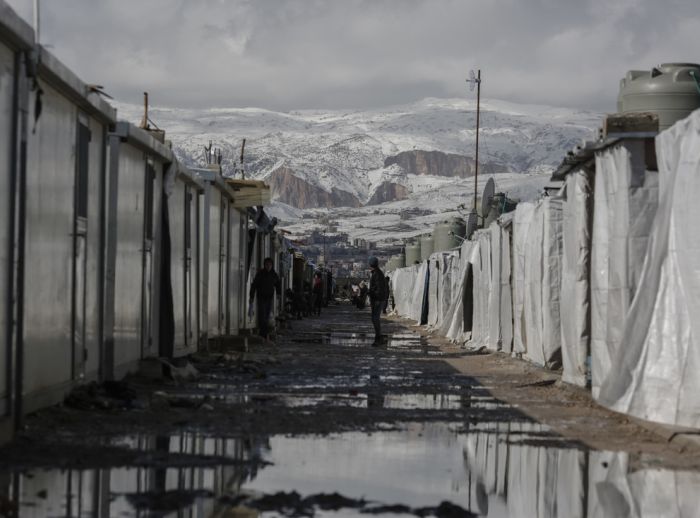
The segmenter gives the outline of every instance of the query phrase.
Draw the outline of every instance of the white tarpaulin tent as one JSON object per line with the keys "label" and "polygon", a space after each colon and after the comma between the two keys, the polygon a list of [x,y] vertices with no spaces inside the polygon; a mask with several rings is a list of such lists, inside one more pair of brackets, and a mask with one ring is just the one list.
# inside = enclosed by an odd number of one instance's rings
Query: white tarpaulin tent
{"label": "white tarpaulin tent", "polygon": [[589,354],[590,340],[590,256],[592,221],[592,173],[584,168],[567,175],[563,200],[563,250],[560,312],[563,373],[562,380],[579,386],[585,386],[587,381],[587,358]]}
{"label": "white tarpaulin tent", "polygon": [[455,342],[464,343],[470,336],[471,330],[465,331],[464,326],[465,296],[471,296],[471,291],[467,293],[468,278],[471,274],[471,261],[476,260],[474,256],[478,253],[478,245],[472,241],[464,241],[460,249],[458,257],[453,260],[452,275],[452,294],[450,306],[446,311],[443,322],[438,331],[445,336]]}
{"label": "white tarpaulin tent", "polygon": [[443,323],[450,308],[454,294],[454,290],[459,288],[453,286],[459,278],[460,256],[459,250],[447,252],[439,252],[431,255],[429,259],[430,271],[429,296],[429,313],[427,325],[434,329],[438,329]]}
{"label": "white tarpaulin tent", "polygon": [[420,323],[423,307],[423,303],[426,277],[428,268],[427,261],[420,264],[398,269],[390,274],[391,282],[395,303],[395,313]]}
{"label": "white tarpaulin tent", "polygon": [[[598,399],[609,408],[645,419],[676,425],[699,427],[700,423],[700,321],[700,236],[696,226],[700,218],[700,110],[660,134],[656,142],[660,183],[660,201],[636,294],[620,335],[624,347],[610,353],[615,369],[606,377]],[[641,264],[641,257],[634,266]]]}
{"label": "white tarpaulin tent", "polygon": [[490,333],[490,322],[489,301],[493,296],[491,262],[491,231],[487,229],[476,231],[473,238],[478,244],[478,250],[473,254],[472,268],[473,278],[473,324],[471,338],[468,345],[475,348],[482,347],[496,349],[496,340],[491,340]]}
{"label": "white tarpaulin tent", "polygon": [[527,237],[528,230],[533,217],[534,207],[534,203],[520,203],[516,208],[513,226],[513,246],[514,250],[513,255],[514,259],[513,272],[513,317],[514,321],[513,338],[513,352],[523,354],[526,352],[526,341],[524,321],[525,277],[525,272]]}
{"label": "white tarpaulin tent", "polygon": [[514,352],[522,354],[530,360],[542,366],[555,367],[560,363],[561,332],[559,310],[561,283],[562,241],[562,199],[547,197],[534,204],[521,204],[517,206],[514,224],[515,267],[514,274]]}
{"label": "white tarpaulin tent", "polygon": [[489,310],[492,317],[490,321],[491,329],[489,334],[493,337],[497,337],[498,349],[508,353],[512,352],[513,334],[513,311],[511,265],[511,231],[514,214],[510,213],[500,217],[498,221],[491,224],[491,257],[493,276],[493,289],[494,295],[490,300]]}
{"label": "white tarpaulin tent", "polygon": [[620,345],[625,319],[641,273],[648,240],[658,201],[658,173],[646,170],[643,140],[628,140],[596,154],[596,166],[591,268],[591,318],[592,394],[597,399],[601,385],[610,371],[613,358]]}

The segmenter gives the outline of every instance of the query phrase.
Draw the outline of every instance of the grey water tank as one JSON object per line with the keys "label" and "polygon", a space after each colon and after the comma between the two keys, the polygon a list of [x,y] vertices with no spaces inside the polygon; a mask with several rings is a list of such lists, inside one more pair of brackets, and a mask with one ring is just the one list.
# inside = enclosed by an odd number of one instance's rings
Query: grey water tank
{"label": "grey water tank", "polygon": [[415,240],[408,243],[405,248],[405,255],[406,267],[421,262],[421,245],[419,240]]}
{"label": "grey water tank", "polygon": [[420,237],[420,241],[421,251],[420,249],[421,261],[428,260],[430,256],[434,251],[434,239],[432,234],[425,234]]}
{"label": "grey water tank", "polygon": [[450,250],[460,246],[466,234],[466,224],[462,218],[455,217],[449,220],[438,223],[435,227],[433,232],[434,244],[434,252],[438,252]]}
{"label": "grey water tank", "polygon": [[393,268],[394,261],[393,257],[390,257],[386,262],[384,265],[384,273],[388,273],[392,271],[393,271],[394,267]]}
{"label": "grey water tank", "polygon": [[688,63],[666,63],[653,68],[649,71],[631,70],[620,82],[620,89],[617,102],[618,112],[623,113],[656,112],[659,117],[659,131],[668,128],[677,121],[686,117],[693,111],[700,108],[700,65]]}
{"label": "grey water tank", "polygon": [[395,267],[396,269],[405,267],[406,265],[406,259],[405,254],[403,251],[401,254],[397,255],[394,257],[395,261]]}

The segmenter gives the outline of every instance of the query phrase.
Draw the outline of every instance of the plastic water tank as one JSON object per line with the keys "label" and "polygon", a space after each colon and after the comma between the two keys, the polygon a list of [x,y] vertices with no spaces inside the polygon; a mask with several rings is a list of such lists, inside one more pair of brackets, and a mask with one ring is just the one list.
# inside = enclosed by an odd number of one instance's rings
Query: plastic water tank
{"label": "plastic water tank", "polygon": [[394,263],[393,257],[390,257],[386,262],[383,269],[385,273],[389,273],[389,272],[393,271],[394,267],[393,266],[393,261]]}
{"label": "plastic water tank", "polygon": [[438,252],[450,250],[460,246],[466,233],[466,223],[460,218],[455,217],[449,220],[436,224],[433,232],[434,244],[434,252]]}
{"label": "plastic water tank", "polygon": [[432,234],[425,234],[420,237],[421,255],[421,261],[425,261],[429,259],[430,255],[434,252],[434,239]]}
{"label": "plastic water tank", "polygon": [[677,121],[686,117],[693,111],[700,108],[700,93],[696,79],[700,82],[700,65],[687,63],[666,63],[653,68],[649,71],[634,70],[627,72],[626,77],[621,80],[618,98],[618,113],[654,112],[659,115],[659,129],[663,130],[671,126]]}
{"label": "plastic water tank", "polygon": [[402,268],[406,266],[406,260],[405,253],[398,254],[400,255],[395,256],[395,268]]}
{"label": "plastic water tank", "polygon": [[421,262],[421,245],[419,240],[415,240],[408,243],[405,248],[405,257],[406,265],[409,266]]}

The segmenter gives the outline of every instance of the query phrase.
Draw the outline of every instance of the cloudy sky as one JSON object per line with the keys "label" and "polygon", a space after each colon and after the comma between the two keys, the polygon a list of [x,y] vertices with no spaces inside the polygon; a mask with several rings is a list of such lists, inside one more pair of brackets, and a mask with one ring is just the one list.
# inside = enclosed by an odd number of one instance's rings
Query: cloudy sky
{"label": "cloudy sky", "polygon": [[[41,0],[41,40],[87,82],[103,84],[112,95],[124,102],[140,102],[142,91],[149,90],[155,104],[184,107],[232,107],[255,106],[281,110],[308,108],[370,108],[413,101],[426,97],[469,96],[464,80],[472,66],[483,69],[483,95],[490,98],[612,111],[619,80],[626,70],[672,61],[700,61],[700,2],[691,0]],[[31,21],[32,0],[8,0],[18,13]]]}

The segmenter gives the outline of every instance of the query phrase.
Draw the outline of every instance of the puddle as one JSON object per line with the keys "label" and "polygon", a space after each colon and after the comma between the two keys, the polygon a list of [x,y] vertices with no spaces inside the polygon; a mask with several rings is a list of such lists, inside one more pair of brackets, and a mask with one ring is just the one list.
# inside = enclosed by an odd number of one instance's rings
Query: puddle
{"label": "puddle", "polygon": [[[212,464],[205,467],[167,466],[156,468],[117,467],[101,469],[52,469],[0,475],[0,514],[10,514],[15,502],[19,502],[19,516],[133,516],[192,517],[225,516],[292,516],[294,509],[321,516],[365,516],[370,509],[392,516],[413,515],[417,513],[462,516],[470,514],[489,517],[544,517],[693,516],[700,505],[700,473],[667,471],[650,462],[646,465],[633,464],[626,453],[592,452],[556,437],[546,427],[531,423],[479,423],[457,433],[455,426],[444,423],[410,424],[400,431],[359,432],[297,437],[278,436],[237,439],[214,439],[185,433],[170,437],[130,437],[116,441],[119,445],[149,454],[160,452],[203,455],[239,461],[261,458],[269,463]],[[258,508],[260,514],[235,514],[231,509],[240,503]],[[459,401],[448,397],[438,404],[455,405]],[[421,404],[431,404],[421,397],[414,400]],[[395,404],[405,405],[410,397]]]}
{"label": "puddle", "polygon": [[[340,332],[336,332],[320,333],[297,333],[289,341],[295,343],[318,344],[334,346],[353,347],[371,347],[374,341],[374,335],[370,333]],[[430,345],[425,337],[415,334],[395,333],[387,335],[387,342],[382,345],[386,348],[397,349],[404,349],[409,348],[410,351],[421,352],[426,348],[437,350],[437,347]],[[418,349],[415,347],[422,347]]]}

